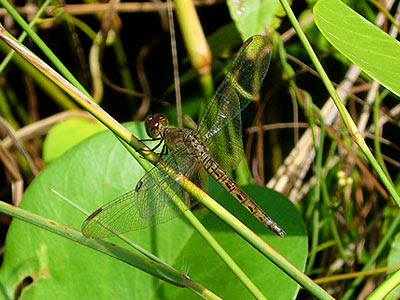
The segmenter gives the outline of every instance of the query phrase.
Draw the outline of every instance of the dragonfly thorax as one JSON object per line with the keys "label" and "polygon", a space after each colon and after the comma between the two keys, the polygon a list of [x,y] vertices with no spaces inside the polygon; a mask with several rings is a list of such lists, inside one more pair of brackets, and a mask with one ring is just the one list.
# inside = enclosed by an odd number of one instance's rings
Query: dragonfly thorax
{"label": "dragonfly thorax", "polygon": [[167,127],[169,123],[168,119],[165,115],[160,113],[157,113],[153,115],[150,115],[146,118],[145,123],[146,132],[148,136],[154,139],[158,138],[162,129],[165,127]]}

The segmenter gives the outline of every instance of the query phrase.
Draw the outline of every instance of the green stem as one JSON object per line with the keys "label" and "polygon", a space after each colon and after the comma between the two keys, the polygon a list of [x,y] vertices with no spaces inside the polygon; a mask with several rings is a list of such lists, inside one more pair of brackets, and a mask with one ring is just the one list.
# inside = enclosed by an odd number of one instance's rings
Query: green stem
{"label": "green stem", "polygon": [[[0,74],[2,74],[4,70],[13,58],[17,64],[22,60],[18,57],[14,57],[15,51],[11,50],[7,55],[0,65]],[[51,0],[46,0],[42,5],[30,22],[28,27],[34,27],[40,17],[51,2]],[[59,97],[55,96],[54,99],[63,107],[67,109],[76,109],[77,107],[68,100],[61,96]],[[42,79],[40,79],[38,75],[31,74],[32,78],[43,87],[46,92],[54,91],[54,87],[52,88],[49,87],[49,84],[45,84]],[[21,44],[27,36],[27,32],[23,32],[18,39]],[[29,68],[23,70],[27,71],[32,68],[29,65]],[[6,118],[10,122],[12,122],[10,118]],[[46,89],[44,85],[50,88]],[[17,105],[19,110],[21,106]]]}
{"label": "green stem", "polygon": [[[373,263],[375,263],[376,259],[381,255],[384,249],[391,238],[396,232],[397,228],[400,223],[400,214],[398,214],[392,222],[387,232],[384,236],[375,250],[362,269],[362,271],[366,271],[369,270]],[[359,277],[353,281],[350,287],[343,296],[341,300],[346,300],[351,299],[354,292],[354,291],[360,283],[361,283],[365,276],[361,276]]]}
{"label": "green stem", "polygon": [[[325,137],[325,125],[321,114],[318,107],[316,107],[310,100],[309,106],[309,111],[308,115],[311,122],[310,125],[312,132],[314,148],[316,153],[316,171],[315,173],[316,181],[314,189],[313,205],[308,206],[313,208],[315,204],[320,202],[321,190],[322,166],[323,148]],[[319,231],[319,211],[313,209],[309,211],[309,212],[314,214],[313,219],[313,227],[312,246],[310,250],[310,256],[306,271],[306,273],[310,273],[312,269],[316,255],[316,250],[318,245]],[[316,137],[315,129],[317,128],[314,124],[314,111],[318,116],[320,121],[319,144],[318,143]]]}
{"label": "green stem", "polygon": [[377,159],[386,175],[387,175],[390,180],[389,175],[389,174],[382,156],[380,144],[379,140],[380,136],[379,115],[379,110],[381,103],[381,98],[379,97],[379,93],[377,93],[377,96],[374,102],[373,116],[374,130],[374,148]]}
{"label": "green stem", "polygon": [[[31,28],[31,27],[35,26],[36,23],[45,10],[51,2],[51,0],[46,0],[42,5],[35,15],[31,21],[28,26]],[[13,57],[16,51],[12,50],[11,50],[3,61],[0,66],[0,74],[2,74],[4,70]],[[23,32],[18,39],[18,42],[23,43],[23,42],[27,36],[27,32]]]}
{"label": "green stem", "polygon": [[62,63],[48,47],[41,39],[32,29],[18,13],[7,0],[0,0],[0,2],[13,18],[23,29],[31,38],[40,49],[44,52],[51,62],[55,65],[62,75],[70,81],[74,85],[83,93],[90,98],[89,94],[79,82]]}
{"label": "green stem", "polygon": [[320,75],[323,82],[334,102],[343,120],[353,139],[361,149],[377,173],[384,185],[399,207],[400,207],[400,198],[390,180],[388,179],[369,149],[356,125],[349,114],[326,73],[323,68],[299,24],[291,9],[287,0],[280,0],[280,2],[299,37],[316,69]]}
{"label": "green stem", "polygon": [[[116,237],[120,239],[136,250],[144,255],[148,258],[168,267],[170,267],[169,265],[165,263],[160,259],[137,244],[135,243],[125,236],[116,232],[115,232],[113,228],[108,228],[107,226],[107,229],[114,233],[115,233]],[[59,197],[67,203],[82,213],[87,217],[91,214],[89,213],[81,207],[66,197],[55,190],[51,188],[50,187],[50,191],[57,195]]]}
{"label": "green stem", "polygon": [[79,19],[71,15],[67,14],[61,14],[62,18],[67,22],[71,23],[72,24],[78,28],[91,39],[94,41],[97,37],[97,33],[92,30],[88,25]]}
{"label": "green stem", "polygon": [[[120,71],[122,84],[123,87],[129,90],[134,91],[135,89],[133,77],[130,69],[129,66],[127,57],[121,41],[120,36],[117,36],[113,45],[113,47],[118,66]],[[134,101],[135,97],[129,94],[124,95],[128,99],[126,100]]]}
{"label": "green stem", "polygon": [[315,210],[313,214],[312,231],[311,243],[309,259],[308,259],[306,271],[307,274],[311,274],[310,273],[316,257],[318,243],[319,233],[319,225],[318,227],[319,221],[319,211]]}
{"label": "green stem", "polygon": [[209,291],[199,284],[193,281],[185,275],[170,267],[167,267],[154,261],[134,253],[126,249],[105,241],[96,239],[90,239],[83,236],[80,232],[75,229],[46,218],[37,215],[33,213],[0,201],[0,211],[14,217],[32,224],[41,228],[79,243],[83,245],[103,253],[133,266],[160,279],[180,287],[185,287],[200,295],[207,295],[209,299],[221,299]]}
{"label": "green stem", "polygon": [[200,117],[213,93],[213,85],[211,73],[211,69],[212,55],[202,28],[194,5],[192,0],[174,0],[175,6],[175,10],[187,51],[192,65],[198,76],[204,95],[202,105],[200,111]]}
{"label": "green stem", "polygon": [[[315,175],[316,177],[316,181],[314,189],[314,196],[307,210],[306,215],[307,217],[311,217],[311,215],[314,210],[315,204],[319,202],[320,198],[320,185],[322,173],[323,146],[325,137],[325,126],[322,115],[318,107],[313,104],[310,99],[310,102],[307,106],[308,114],[309,121],[313,139],[313,143],[314,149],[316,153],[316,171]],[[317,139],[317,135],[315,131],[316,129],[314,115],[313,116],[314,111],[318,116],[320,121],[320,130],[319,134],[320,138],[318,145]]]}
{"label": "green stem", "polygon": [[15,50],[26,60],[32,64],[42,73],[55,84],[63,90],[70,96],[80,105],[87,110],[114,133],[131,146],[138,151],[134,157],[140,162],[140,155],[145,157],[155,165],[158,161],[159,157],[135,137],[124,127],[103,110],[100,106],[93,102],[91,97],[89,97],[64,78],[38,57],[31,52],[24,46],[16,42],[15,39],[0,25],[0,38],[8,45]]}
{"label": "green stem", "polygon": [[400,26],[399,25],[396,21],[395,19],[378,1],[374,0],[369,0],[369,2],[370,2],[379,9],[379,11],[385,15],[390,22],[392,22],[393,25],[397,27],[398,30],[400,30]]}
{"label": "green stem", "polygon": [[374,291],[367,299],[368,300],[377,300],[384,299],[391,291],[400,286],[400,270],[397,271],[397,272],[388,279],[386,280],[377,288]]}
{"label": "green stem", "polygon": [[[67,109],[77,109],[79,108],[76,104],[72,102],[70,98],[63,93],[61,89],[48,79],[44,74],[40,72],[24,59],[21,56],[17,55],[13,57],[13,63],[24,72],[27,76],[31,77],[34,81],[42,90],[59,104],[62,108]],[[18,102],[18,98],[12,90],[6,86],[4,87],[8,102],[13,109],[13,113],[18,115],[18,116],[26,125],[29,121],[29,117],[27,113],[23,110],[23,106]],[[4,43],[0,43],[0,52],[7,54],[12,50]]]}
{"label": "green stem", "polygon": [[3,116],[4,116],[4,118],[13,129],[16,130],[19,126],[12,113],[9,105],[7,101],[7,98],[3,88],[0,85],[0,115]]}
{"label": "green stem", "polygon": [[322,185],[322,198],[325,204],[325,206],[328,212],[329,221],[330,229],[339,253],[342,258],[342,259],[346,259],[346,256],[343,244],[340,238],[340,237],[336,224],[336,220],[333,213],[329,198],[329,194],[327,186],[324,178],[322,178],[321,187]]}

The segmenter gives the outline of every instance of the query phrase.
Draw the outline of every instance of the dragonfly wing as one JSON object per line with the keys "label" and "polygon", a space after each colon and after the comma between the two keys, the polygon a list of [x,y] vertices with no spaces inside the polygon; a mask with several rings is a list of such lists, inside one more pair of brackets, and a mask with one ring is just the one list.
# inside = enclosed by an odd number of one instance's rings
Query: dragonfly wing
{"label": "dragonfly wing", "polygon": [[202,167],[200,167],[199,170],[194,173],[194,175],[192,175],[191,180],[194,183],[204,191],[207,192],[208,190],[208,172]]}
{"label": "dragonfly wing", "polygon": [[82,226],[82,231],[85,236],[93,238],[103,238],[112,236],[116,233],[121,234],[129,231],[142,229],[162,223],[170,220],[183,212],[170,200],[172,195],[176,194],[190,200],[184,203],[181,208],[186,209],[193,206],[198,202],[185,196],[185,193],[177,181],[172,178],[166,170],[171,167],[186,176],[190,177],[199,168],[199,164],[193,163],[193,157],[187,155],[183,148],[181,151],[169,154],[139,180],[137,184],[136,188],[106,204],[97,210],[87,218]]}
{"label": "dragonfly wing", "polygon": [[141,222],[138,212],[134,204],[135,191],[132,190],[99,208],[86,219],[82,226],[82,232],[86,237],[95,238],[103,238],[113,236],[113,231],[116,233],[123,233],[135,229],[139,229],[140,225],[137,221]]}
{"label": "dragonfly wing", "polygon": [[199,124],[199,131],[205,142],[209,145],[212,156],[220,163],[223,168],[230,169],[235,168],[243,157],[243,150],[241,134],[242,127],[240,115],[242,110],[248,105],[250,101],[255,101],[262,83],[269,67],[272,51],[272,47],[266,37],[260,36],[254,36],[245,42],[229,69],[228,73],[211,100]]}
{"label": "dragonfly wing", "polygon": [[[201,188],[204,192],[207,192],[208,190],[208,182],[209,184],[208,177],[208,172],[202,167],[200,167],[198,171],[197,171],[192,175],[191,180],[194,184]],[[198,200],[188,194],[187,196],[191,197],[190,198],[191,203],[198,203]]]}
{"label": "dragonfly wing", "polygon": [[[227,88],[223,91],[225,95],[220,95],[218,99],[229,99],[220,104],[220,109],[225,111],[225,117],[230,120],[230,121],[215,134],[208,139],[206,141],[210,149],[211,155],[219,164],[224,170],[230,170],[236,168],[236,167],[244,156],[242,137],[242,126],[240,114],[236,114],[230,107],[239,107],[240,101],[236,92],[232,89]],[[228,108],[224,106],[230,106]]]}
{"label": "dragonfly wing", "polygon": [[[154,225],[168,221],[181,213],[181,209],[185,209],[190,208],[198,202],[187,201],[188,195],[176,180],[171,175],[169,170],[172,168],[186,177],[191,178],[194,173],[198,171],[200,167],[200,163],[196,162],[195,158],[187,152],[183,144],[176,152],[171,152],[166,156],[138,182],[136,189],[135,202],[137,208],[142,218],[149,219],[154,219]],[[176,194],[182,197],[186,202],[179,208],[169,199]]]}

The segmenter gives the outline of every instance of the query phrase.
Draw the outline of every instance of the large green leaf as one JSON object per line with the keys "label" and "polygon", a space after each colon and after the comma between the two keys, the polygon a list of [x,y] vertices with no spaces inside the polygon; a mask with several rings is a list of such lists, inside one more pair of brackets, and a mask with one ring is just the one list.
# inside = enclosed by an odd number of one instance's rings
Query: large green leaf
{"label": "large green leaf", "polygon": [[332,45],[351,61],[362,69],[366,73],[394,93],[400,96],[400,43],[389,35],[364,18],[339,0],[321,0],[314,6],[314,14],[316,23],[321,32]]}
{"label": "large green leaf", "polygon": [[[169,285],[121,262],[66,239],[18,220],[13,220],[7,235],[4,259],[0,274],[3,296],[12,297],[24,278],[30,277],[34,280],[29,286],[23,289],[21,299],[198,299],[196,295],[184,289]],[[93,211],[106,202],[133,188],[144,172],[138,164],[110,132],[102,132],[77,145],[47,167],[35,180],[25,193],[21,205],[25,209],[50,218],[78,229],[86,217],[51,193],[47,188],[51,187],[89,211]],[[150,229],[129,233],[131,239],[157,255],[167,263],[187,272],[189,276],[225,299],[252,299],[251,294],[227,268],[184,218],[180,217]],[[293,204],[280,194],[262,187],[255,186],[247,187],[246,191],[257,200],[261,205],[289,234],[284,240],[276,236],[259,223],[226,192],[221,192],[215,183],[211,187],[211,194],[246,223],[257,233],[299,268],[304,269],[307,252],[307,240],[304,226]],[[270,299],[293,299],[298,291],[298,285],[286,275],[224,225],[221,221],[205,210],[195,212],[215,237]],[[139,139],[144,137],[143,123],[128,126]],[[109,240],[119,244],[119,240],[113,238]]]}

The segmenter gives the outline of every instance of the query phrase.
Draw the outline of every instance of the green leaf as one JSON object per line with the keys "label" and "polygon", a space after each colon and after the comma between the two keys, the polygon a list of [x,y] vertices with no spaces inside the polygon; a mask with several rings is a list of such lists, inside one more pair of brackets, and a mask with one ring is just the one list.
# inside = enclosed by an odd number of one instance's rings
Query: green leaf
{"label": "green leaf", "polygon": [[100,131],[105,129],[104,125],[97,121],[84,118],[74,117],[59,122],[53,126],[46,136],[43,146],[43,157],[46,164],[48,164],[60,156],[75,145],[92,135]]}
{"label": "green leaf", "polygon": [[[198,299],[198,296],[184,289],[169,285],[121,262],[66,239],[18,220],[13,220],[7,236],[3,263],[0,272],[0,282],[6,295],[12,298],[17,288],[26,277],[31,277],[33,282],[22,290],[21,299]],[[135,187],[136,183],[144,174],[143,170],[109,131],[97,134],[77,145],[47,167],[34,181],[24,194],[20,207],[79,229],[86,217],[49,191],[49,186],[67,197],[85,209],[91,212],[105,203]],[[169,222],[144,230],[128,233],[132,240],[155,254],[167,263],[187,272],[189,276],[225,299],[251,299],[250,294],[182,216]],[[256,220],[228,194],[220,191],[215,181],[211,188],[211,194],[232,212],[300,269],[304,269],[307,253],[307,239],[304,226],[294,205],[285,197],[264,187],[250,186],[245,189],[289,234],[283,239],[277,237]],[[298,285],[205,209],[195,212],[222,245],[234,258],[261,290],[271,299],[294,299],[298,291]],[[143,123],[133,123],[127,127],[139,138],[145,138]],[[121,244],[116,238],[111,238],[112,243]]]}
{"label": "green leaf", "polygon": [[315,22],[323,35],[336,49],[365,72],[395,94],[400,96],[400,43],[340,1],[338,0],[320,0],[314,7]]}
{"label": "green leaf", "polygon": [[[283,195],[264,187],[253,185],[244,187],[245,191],[262,206],[265,211],[287,231],[288,235],[283,239],[270,232],[254,218],[234,199],[219,187],[213,180],[211,184],[212,195],[217,195],[216,190],[220,190],[219,196],[215,199],[265,240],[280,253],[300,269],[304,270],[307,254],[307,239],[304,225],[292,203]],[[201,221],[217,240],[232,257],[268,299],[295,299],[298,292],[297,284],[237,235],[233,233],[228,227],[208,212]],[[185,246],[182,257],[183,265],[189,265],[189,276],[201,283],[224,299],[253,299],[234,275],[220,260],[209,247],[205,246],[200,236],[195,234]],[[169,285],[162,283],[166,295],[171,299],[191,299],[196,297],[190,297],[190,292],[186,290],[179,290]]]}
{"label": "green leaf", "polygon": [[281,21],[278,17],[284,15],[283,9],[278,0],[266,0],[262,1],[256,0],[250,0],[246,1],[240,0],[228,0],[227,4],[229,8],[231,16],[234,21],[236,26],[242,37],[243,41],[254,35],[273,31],[280,26]]}

